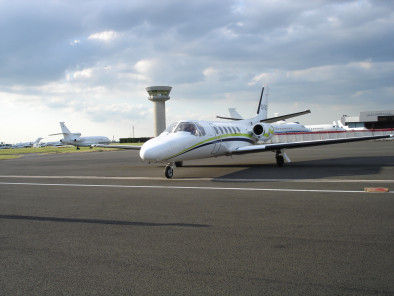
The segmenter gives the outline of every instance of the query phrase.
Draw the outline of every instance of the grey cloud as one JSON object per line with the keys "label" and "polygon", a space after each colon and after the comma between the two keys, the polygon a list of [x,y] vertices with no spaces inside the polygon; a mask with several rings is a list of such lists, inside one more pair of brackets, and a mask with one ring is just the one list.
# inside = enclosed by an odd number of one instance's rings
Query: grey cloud
{"label": "grey cloud", "polygon": [[[283,73],[317,67],[332,66],[339,72],[326,81],[311,81],[303,78],[293,79],[280,74],[275,82],[286,93],[285,98],[298,93],[305,98],[305,89],[312,86],[322,92],[340,91],[349,95],[362,88],[385,88],[392,83],[392,72],[381,69],[367,69],[363,72],[341,67],[348,64],[366,61],[381,62],[393,61],[394,44],[391,40],[394,33],[392,22],[394,5],[389,1],[199,1],[103,1],[69,1],[65,2],[27,1],[1,2],[0,7],[0,47],[0,85],[23,84],[36,86],[63,81],[67,74],[86,69],[112,67],[110,71],[99,71],[84,81],[68,81],[70,85],[77,87],[100,87],[123,90],[149,83],[163,83],[173,85],[180,89],[189,89],[193,94],[189,96],[185,93],[184,100],[200,96],[207,99],[219,97],[224,91],[255,92],[255,86],[247,85],[254,77],[266,72]],[[155,69],[142,78],[134,66],[138,61],[156,59],[160,61]],[[112,42],[87,39],[91,34],[112,30],[120,34],[120,38]],[[204,77],[203,71],[211,66],[218,72],[216,76]]]}

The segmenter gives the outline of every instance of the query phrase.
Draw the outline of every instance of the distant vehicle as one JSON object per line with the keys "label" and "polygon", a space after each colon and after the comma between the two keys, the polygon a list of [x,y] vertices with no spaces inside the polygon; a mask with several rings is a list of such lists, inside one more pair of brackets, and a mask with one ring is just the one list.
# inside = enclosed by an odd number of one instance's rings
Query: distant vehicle
{"label": "distant vehicle", "polygon": [[12,148],[12,144],[8,144],[2,143],[0,145],[0,149],[11,149]]}
{"label": "distant vehicle", "polygon": [[[110,148],[118,148],[140,150],[140,156],[142,160],[154,163],[167,163],[164,174],[166,178],[172,178],[174,166],[179,167],[183,165],[183,161],[222,156],[228,156],[251,153],[270,151],[274,152],[276,160],[278,166],[284,166],[284,161],[291,162],[286,153],[287,149],[359,141],[388,138],[393,135],[371,136],[320,140],[300,141],[281,143],[267,143],[274,135],[274,129],[271,123],[280,120],[278,117],[272,118],[267,118],[266,114],[267,108],[266,102],[262,102],[263,91],[262,90],[256,116],[248,119],[239,120],[231,123],[221,122],[192,120],[180,121],[170,125],[163,133],[156,137],[147,141],[141,146],[101,145],[96,146]],[[309,111],[309,110],[282,116],[282,119],[286,118],[290,118]]]}
{"label": "distant vehicle", "polygon": [[13,145],[12,144],[12,148],[27,148],[32,147],[36,148],[41,146],[40,145],[39,142],[44,138],[39,137],[33,142],[23,142],[17,143]]}
{"label": "distant vehicle", "polygon": [[81,133],[72,133],[66,126],[64,122],[59,122],[61,127],[62,133],[54,134],[49,135],[49,136],[58,135],[63,135],[64,138],[59,141],[63,144],[61,145],[72,145],[77,147],[77,149],[81,149],[78,147],[88,147],[92,148],[94,145],[101,144],[108,144],[112,141],[110,139],[104,136],[87,136],[81,137]]}

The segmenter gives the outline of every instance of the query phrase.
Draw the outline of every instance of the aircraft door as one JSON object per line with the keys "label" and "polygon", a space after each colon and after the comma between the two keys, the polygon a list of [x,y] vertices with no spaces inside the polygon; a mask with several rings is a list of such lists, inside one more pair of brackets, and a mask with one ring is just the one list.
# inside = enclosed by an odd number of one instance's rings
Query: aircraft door
{"label": "aircraft door", "polygon": [[211,124],[210,125],[213,135],[213,149],[211,153],[213,155],[215,155],[220,150],[221,146],[221,136],[220,132],[218,128]]}

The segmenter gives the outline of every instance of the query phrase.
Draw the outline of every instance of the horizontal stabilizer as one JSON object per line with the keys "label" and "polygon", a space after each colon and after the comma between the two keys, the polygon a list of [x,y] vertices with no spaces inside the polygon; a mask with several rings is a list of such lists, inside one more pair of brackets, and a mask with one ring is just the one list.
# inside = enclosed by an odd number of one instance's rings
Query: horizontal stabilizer
{"label": "horizontal stabilizer", "polygon": [[225,117],[221,116],[217,116],[215,117],[221,119],[232,120],[236,121],[243,120],[239,118]]}
{"label": "horizontal stabilizer", "polygon": [[303,111],[289,114],[275,117],[269,118],[262,120],[260,120],[260,122],[271,123],[295,117],[311,113],[310,109]]}

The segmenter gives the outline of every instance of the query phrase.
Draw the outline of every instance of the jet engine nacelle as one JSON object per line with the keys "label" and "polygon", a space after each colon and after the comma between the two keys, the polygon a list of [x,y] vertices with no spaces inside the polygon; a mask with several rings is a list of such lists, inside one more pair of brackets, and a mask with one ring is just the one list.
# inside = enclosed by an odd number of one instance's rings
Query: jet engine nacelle
{"label": "jet engine nacelle", "polygon": [[274,128],[271,126],[273,125],[262,123],[258,123],[254,125],[252,131],[253,135],[260,141],[266,141],[272,138],[274,134]]}

